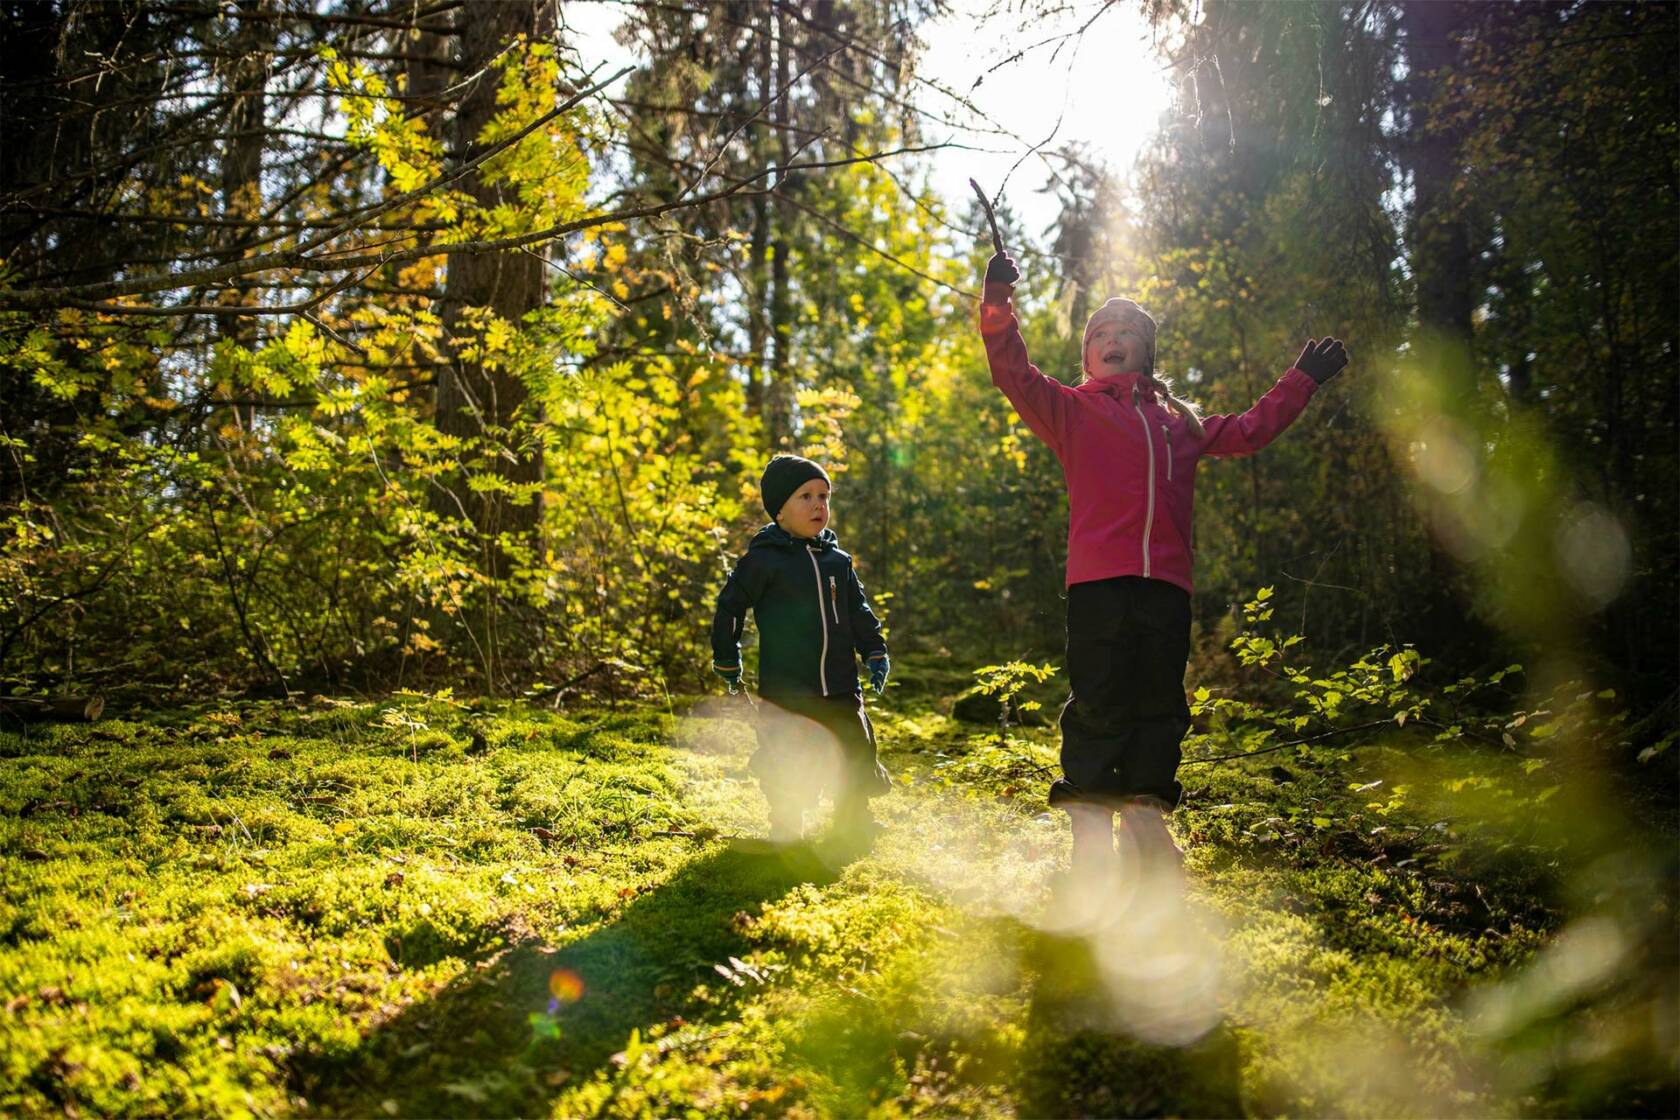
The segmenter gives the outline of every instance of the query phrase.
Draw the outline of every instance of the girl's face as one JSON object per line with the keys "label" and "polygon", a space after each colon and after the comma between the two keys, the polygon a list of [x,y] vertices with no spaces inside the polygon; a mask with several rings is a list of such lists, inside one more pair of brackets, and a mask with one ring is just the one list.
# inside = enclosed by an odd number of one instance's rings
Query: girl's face
{"label": "girl's face", "polygon": [[1148,345],[1142,335],[1134,328],[1126,323],[1110,319],[1100,323],[1092,332],[1084,354],[1085,371],[1091,376],[1098,377],[1129,372],[1142,373],[1148,360]]}
{"label": "girl's face", "polygon": [[777,525],[796,538],[815,538],[827,525],[830,518],[829,500],[830,484],[822,479],[812,479],[797,490],[782,506],[775,519]]}

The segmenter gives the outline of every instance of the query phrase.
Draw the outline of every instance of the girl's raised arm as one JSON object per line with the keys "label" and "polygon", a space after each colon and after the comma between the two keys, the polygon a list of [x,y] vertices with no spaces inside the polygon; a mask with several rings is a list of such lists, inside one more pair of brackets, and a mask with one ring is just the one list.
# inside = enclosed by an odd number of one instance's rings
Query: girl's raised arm
{"label": "girl's raised arm", "polygon": [[1250,409],[1239,415],[1217,415],[1202,418],[1206,438],[1200,450],[1203,455],[1236,457],[1254,453],[1265,447],[1293,422],[1319,387],[1338,373],[1348,364],[1348,355],[1341,341],[1328,337],[1322,340],[1308,340],[1296,363]]}
{"label": "girl's raised arm", "polygon": [[1013,286],[1020,274],[1015,262],[1002,251],[990,258],[985,277],[979,324],[994,384],[1004,393],[1027,426],[1060,457],[1075,410],[1072,401],[1075,390],[1044,374],[1030,362],[1012,305]]}

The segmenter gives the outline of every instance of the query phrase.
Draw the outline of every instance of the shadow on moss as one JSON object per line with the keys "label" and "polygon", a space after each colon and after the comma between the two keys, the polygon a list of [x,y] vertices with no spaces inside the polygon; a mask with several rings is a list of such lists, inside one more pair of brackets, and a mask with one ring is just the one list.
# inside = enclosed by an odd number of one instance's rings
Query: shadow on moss
{"label": "shadow on moss", "polygon": [[580,940],[557,947],[536,934],[497,956],[477,962],[434,996],[397,1012],[347,1052],[300,1055],[292,1059],[292,1085],[313,1113],[332,1115],[495,1115],[547,1113],[547,1100],[606,1065],[631,1034],[682,1016],[689,1022],[727,1021],[737,999],[714,967],[749,949],[735,916],[754,913],[801,883],[829,884],[848,853],[819,852],[804,846],[782,850],[720,849],[686,864],[674,877],[632,899],[613,921]]}
{"label": "shadow on moss", "polygon": [[1113,1001],[1105,995],[1105,981],[1086,941],[1028,931],[1027,951],[1039,978],[1032,997],[1018,1085],[1020,1112],[1034,1116],[1244,1116],[1240,1087],[1241,1062],[1236,1036],[1223,1021],[1198,1039],[1184,1046],[1154,1044],[1131,1036],[1115,1018]]}

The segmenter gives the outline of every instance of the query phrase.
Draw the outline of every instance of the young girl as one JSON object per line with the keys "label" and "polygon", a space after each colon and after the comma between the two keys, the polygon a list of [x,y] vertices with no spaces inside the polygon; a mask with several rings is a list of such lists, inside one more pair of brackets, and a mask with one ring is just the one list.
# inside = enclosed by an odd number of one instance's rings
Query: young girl
{"label": "young girl", "polygon": [[1012,306],[1012,290],[1020,271],[1001,251],[988,261],[979,323],[993,379],[1029,428],[1053,450],[1062,467],[1069,494],[1067,666],[1072,693],[1061,714],[1063,777],[1050,788],[1050,803],[1069,811],[1073,832],[1073,872],[1076,883],[1105,880],[1115,865],[1114,812],[1120,812],[1122,846],[1138,860],[1138,872],[1177,875],[1181,857],[1164,820],[1183,792],[1175,776],[1190,718],[1182,683],[1189,650],[1194,471],[1201,456],[1241,456],[1263,449],[1297,417],[1317,388],[1348,364],[1347,352],[1338,339],[1309,340],[1297,362],[1243,415],[1201,417],[1154,374],[1156,322],[1134,302],[1112,298],[1091,315],[1084,332],[1082,383],[1072,387],[1045,375],[1030,363]]}

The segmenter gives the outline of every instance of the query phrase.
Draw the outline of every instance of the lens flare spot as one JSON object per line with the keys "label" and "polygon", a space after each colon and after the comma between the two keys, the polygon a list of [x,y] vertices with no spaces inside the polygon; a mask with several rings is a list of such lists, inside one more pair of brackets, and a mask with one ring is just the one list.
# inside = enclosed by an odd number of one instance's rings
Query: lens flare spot
{"label": "lens flare spot", "polygon": [[1468,433],[1458,424],[1447,417],[1436,416],[1422,424],[1411,446],[1412,467],[1420,480],[1442,494],[1458,494],[1470,487],[1477,477],[1477,465]]}
{"label": "lens flare spot", "polygon": [[1483,543],[1490,549],[1503,548],[1512,540],[1520,527],[1527,512],[1528,496],[1523,487],[1511,479],[1494,476],[1487,479],[1485,485],[1479,488],[1476,530]]}
{"label": "lens flare spot", "polygon": [[1591,503],[1582,503],[1574,508],[1564,520],[1558,535],[1558,551],[1561,567],[1572,585],[1596,607],[1608,604],[1621,593],[1631,570],[1631,547],[1625,530],[1618,519],[1608,511]]}
{"label": "lens flare spot", "polygon": [[574,1003],[581,999],[584,993],[584,981],[576,973],[566,969],[556,969],[551,974],[549,980],[549,990],[554,999],[562,1004]]}

